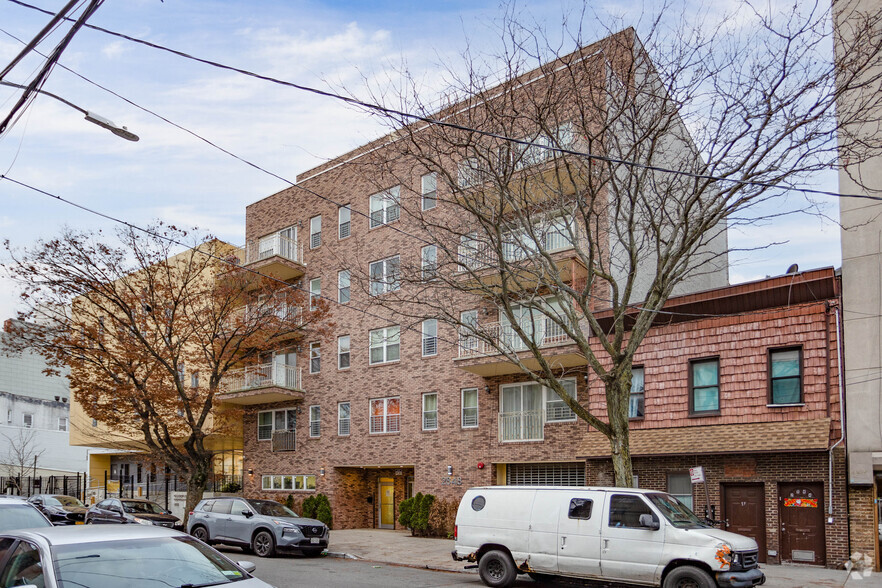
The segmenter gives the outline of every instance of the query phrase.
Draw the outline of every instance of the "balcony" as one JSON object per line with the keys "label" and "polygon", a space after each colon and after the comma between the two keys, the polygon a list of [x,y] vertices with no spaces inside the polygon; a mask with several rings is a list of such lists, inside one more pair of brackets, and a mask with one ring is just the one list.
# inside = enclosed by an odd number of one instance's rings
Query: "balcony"
{"label": "balcony", "polygon": [[530,441],[540,441],[544,439],[544,411],[540,410],[533,411],[524,411],[504,413],[499,413],[498,417],[499,437],[499,442]]}
{"label": "balcony", "polygon": [[276,363],[266,363],[229,371],[223,380],[221,387],[222,391],[217,396],[218,402],[229,404],[248,405],[289,401],[303,400],[303,391],[301,386],[302,368]]}
{"label": "balcony", "polygon": [[261,238],[249,241],[246,246],[245,265],[249,269],[261,272],[283,281],[299,278],[305,273],[305,264],[303,260],[303,249],[302,244],[295,240],[285,237],[280,234],[275,234]]}
{"label": "balcony", "polygon": [[[520,368],[499,351],[500,348],[514,353],[518,353],[523,363],[531,369],[539,369],[538,363],[527,350],[527,346],[509,323],[494,322],[477,324],[474,330],[482,335],[460,335],[458,356],[455,360],[457,367],[486,378],[522,372]],[[549,318],[537,322],[533,331],[533,339],[539,348],[549,349],[548,358],[553,358],[554,364],[561,367],[572,367],[586,365],[586,359],[572,347],[573,342],[559,325]],[[521,329],[529,334],[531,325],[523,325]]]}
{"label": "balcony", "polygon": [[296,431],[292,430],[282,430],[272,432],[272,452],[291,451],[296,451]]}

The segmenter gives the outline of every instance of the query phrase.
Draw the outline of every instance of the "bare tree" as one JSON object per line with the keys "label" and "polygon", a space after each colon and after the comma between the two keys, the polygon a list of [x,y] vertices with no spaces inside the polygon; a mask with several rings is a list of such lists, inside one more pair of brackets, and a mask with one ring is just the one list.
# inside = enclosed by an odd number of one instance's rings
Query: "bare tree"
{"label": "bare tree", "polygon": [[17,432],[9,435],[0,433],[5,440],[6,451],[0,458],[0,465],[4,474],[19,494],[22,492],[22,480],[33,472],[39,459],[46,450],[38,442],[35,430],[30,428],[19,428]]}
{"label": "bare tree", "polygon": [[[263,354],[286,345],[305,332],[321,334],[328,304],[319,300],[307,305],[304,291],[293,285],[237,268],[236,248],[201,234],[192,239],[185,231],[157,224],[148,232],[119,230],[119,246],[109,246],[102,234],[66,229],[61,237],[19,252],[8,248],[14,260],[9,272],[19,281],[28,310],[19,316],[43,325],[38,335],[21,332],[21,343],[41,352],[54,370],[69,365],[71,394],[89,417],[101,423],[106,444],[144,451],[152,460],[164,463],[187,484],[186,513],[199,501],[212,472],[212,438],[241,434],[241,413],[219,402],[219,395],[229,391],[245,365],[259,362]],[[174,254],[187,239],[193,248]]]}
{"label": "bare tree", "polygon": [[[838,148],[863,159],[880,151],[882,138],[836,141],[838,129],[878,115],[880,108],[881,15],[868,15],[844,52],[849,57],[834,67],[830,13],[816,2],[765,15],[745,2],[714,26],[684,12],[679,20],[666,5],[644,30],[625,29],[584,47],[581,29],[570,33],[579,49],[566,55],[538,31],[522,27],[510,12],[502,26],[504,51],[493,57],[466,55],[464,70],[449,69],[451,105],[438,111],[423,102],[417,82],[405,74],[402,88],[383,114],[393,132],[364,151],[356,165],[381,194],[371,211],[372,223],[389,222],[390,212],[424,249],[422,259],[404,259],[393,272],[363,273],[361,280],[373,301],[415,321],[433,317],[459,333],[460,357],[501,354],[530,379],[555,391],[575,414],[608,437],[617,486],[633,485],[629,443],[629,403],[634,355],[671,294],[727,285],[728,228],[814,208],[814,202],[784,197],[796,186],[810,184],[817,173],[838,168]],[[575,399],[561,378],[590,371],[605,386],[605,411],[597,412]],[[859,85],[865,104],[836,119],[835,99]],[[719,408],[710,397],[697,399],[699,411]],[[488,73],[486,64],[502,65],[502,75]],[[569,343],[569,348],[549,350],[550,344]],[[402,111],[425,117],[417,123]],[[481,314],[460,312],[481,306]],[[367,268],[365,259],[348,265]]]}

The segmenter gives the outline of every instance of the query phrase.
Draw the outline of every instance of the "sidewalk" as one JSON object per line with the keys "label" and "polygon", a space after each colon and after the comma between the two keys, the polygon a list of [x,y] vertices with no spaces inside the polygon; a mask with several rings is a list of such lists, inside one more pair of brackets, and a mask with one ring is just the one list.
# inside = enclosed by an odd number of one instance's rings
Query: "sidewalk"
{"label": "sidewalk", "polygon": [[[475,570],[464,570],[464,562],[454,562],[450,555],[454,545],[453,540],[410,537],[410,531],[362,529],[349,530],[335,530],[331,532],[329,555],[337,557],[351,557],[381,563],[438,570],[475,573]],[[843,570],[833,570],[807,566],[785,565],[761,565],[767,579],[765,586],[775,588],[882,588],[882,574],[869,574],[865,576],[856,572],[849,574]]]}

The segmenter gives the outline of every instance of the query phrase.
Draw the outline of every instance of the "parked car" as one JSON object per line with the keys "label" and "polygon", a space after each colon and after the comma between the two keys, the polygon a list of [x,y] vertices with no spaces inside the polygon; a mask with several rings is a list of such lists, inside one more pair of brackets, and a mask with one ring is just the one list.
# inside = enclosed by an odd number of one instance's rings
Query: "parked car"
{"label": "parked car", "polygon": [[85,524],[115,524],[136,523],[144,525],[155,525],[167,527],[173,527],[180,526],[180,519],[156,503],[142,499],[110,498],[99,502],[88,509],[85,518]]}
{"label": "parked car", "polygon": [[37,508],[20,497],[0,495],[0,533],[15,530],[29,528],[50,527],[52,524],[47,517],[40,512]]}
{"label": "parked car", "polygon": [[471,488],[463,496],[456,516],[454,560],[476,562],[482,581],[492,587],[511,586],[520,572],[536,578],[559,576],[674,588],[751,587],[765,582],[764,574],[758,569],[758,547],[755,540],[708,526],[676,498],[664,492],[619,488],[495,486]]}
{"label": "parked car", "polygon": [[250,574],[256,567],[252,562],[234,562],[212,548],[180,531],[156,527],[128,525],[111,527],[77,527],[63,526],[0,533],[0,586],[37,586],[47,588],[78,586],[93,588],[162,588],[186,586],[215,586],[235,582],[237,588],[273,588]]}
{"label": "parked car", "polygon": [[40,494],[29,497],[27,501],[32,504],[42,512],[54,525],[62,525],[83,524],[86,513],[88,509],[81,501],[74,497],[63,495],[50,495]]}
{"label": "parked car", "polygon": [[239,546],[246,550],[253,550],[259,557],[270,557],[277,551],[298,552],[310,557],[319,556],[329,545],[329,528],[319,520],[300,517],[291,510],[276,501],[224,497],[201,500],[193,511],[189,513],[188,532],[195,537],[209,544],[220,543]]}

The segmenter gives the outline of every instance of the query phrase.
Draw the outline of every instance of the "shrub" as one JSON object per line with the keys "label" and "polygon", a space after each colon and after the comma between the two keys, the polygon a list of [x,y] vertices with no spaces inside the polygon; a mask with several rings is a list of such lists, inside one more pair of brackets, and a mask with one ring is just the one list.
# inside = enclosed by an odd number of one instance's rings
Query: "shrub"
{"label": "shrub", "polygon": [[323,494],[318,494],[315,498],[316,509],[315,512],[315,518],[331,528],[332,524],[332,515],[330,503],[327,497]]}
{"label": "shrub", "polygon": [[452,538],[454,531],[456,515],[458,507],[458,501],[454,500],[445,500],[441,499],[434,502],[430,508],[428,526],[428,533],[432,536],[448,538]]}
{"label": "shrub", "polygon": [[294,510],[294,499],[293,495],[289,493],[285,500],[284,505],[288,508],[292,510]]}
{"label": "shrub", "polygon": [[421,495],[421,499],[417,501],[412,520],[412,529],[419,535],[427,535],[429,528],[429,513],[435,500],[435,496],[430,494]]}
{"label": "shrub", "polygon": [[241,491],[242,487],[240,483],[236,481],[228,481],[221,486],[219,490],[223,493],[237,493]]}
{"label": "shrub", "polygon": [[301,516],[308,518],[315,518],[316,510],[316,496],[310,496],[303,500],[301,508]]}
{"label": "shrub", "polygon": [[[411,523],[413,515],[416,498],[415,496],[404,500],[399,503],[399,515],[398,522],[406,528],[411,529],[413,535],[413,529]],[[417,496],[422,496],[420,493]]]}

